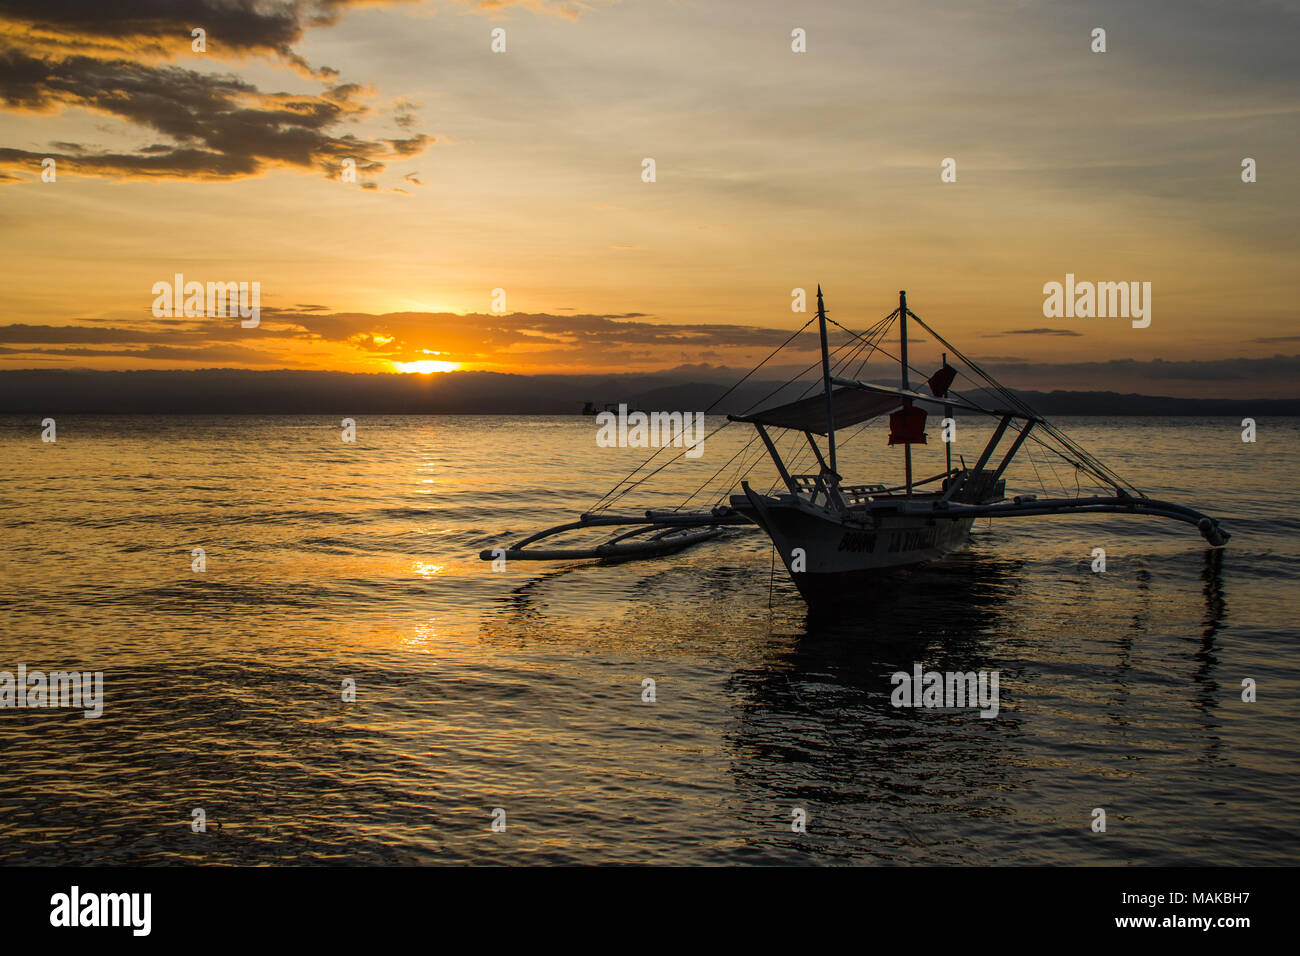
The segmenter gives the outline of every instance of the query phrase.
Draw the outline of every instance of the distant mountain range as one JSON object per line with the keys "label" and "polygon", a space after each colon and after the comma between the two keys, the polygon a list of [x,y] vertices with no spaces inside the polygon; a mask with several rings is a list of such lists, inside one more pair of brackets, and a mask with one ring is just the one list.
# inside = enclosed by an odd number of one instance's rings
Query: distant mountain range
{"label": "distant mountain range", "polygon": [[[799,397],[810,384],[791,386],[771,381],[748,381],[732,391],[719,382],[682,379],[680,371],[621,375],[523,375],[488,372],[455,372],[431,375],[377,374],[287,370],[261,371],[213,369],[153,371],[27,370],[0,371],[0,413],[40,415],[61,413],[142,414],[579,414],[588,401],[598,409],[620,403],[648,411],[702,411],[719,401],[714,413],[736,413]],[[1175,398],[1101,391],[1019,391],[1015,393],[1044,415],[1222,415],[1263,416],[1300,415],[1300,399]],[[996,397],[967,392],[967,396],[990,408],[1002,404]]]}

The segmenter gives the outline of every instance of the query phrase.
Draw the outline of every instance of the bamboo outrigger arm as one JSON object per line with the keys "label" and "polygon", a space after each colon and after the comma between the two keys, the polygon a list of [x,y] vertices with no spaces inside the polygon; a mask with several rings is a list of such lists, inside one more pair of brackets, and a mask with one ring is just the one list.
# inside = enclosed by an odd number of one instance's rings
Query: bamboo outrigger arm
{"label": "bamboo outrigger arm", "polygon": [[[525,538],[506,548],[486,549],[480,552],[481,560],[563,560],[591,558],[614,559],[646,558],[670,554],[694,544],[720,536],[727,525],[745,525],[754,529],[743,516],[726,507],[719,507],[708,513],[686,513],[650,510],[641,515],[611,515],[581,514],[578,520],[549,528]],[[616,534],[596,546],[530,549],[529,544],[567,532],[591,528],[630,525],[632,529]],[[641,541],[630,540],[643,535],[651,536]]]}
{"label": "bamboo outrigger arm", "polygon": [[949,501],[930,503],[920,501],[903,503],[900,507],[906,513],[925,513],[929,511],[948,517],[1009,517],[1080,513],[1106,513],[1139,514],[1170,518],[1195,525],[1207,542],[1216,548],[1225,546],[1231,535],[1220,528],[1217,520],[1187,507],[1159,500],[1133,496],[1041,499],[1031,496],[1020,496],[1010,501],[981,504],[971,504]]}

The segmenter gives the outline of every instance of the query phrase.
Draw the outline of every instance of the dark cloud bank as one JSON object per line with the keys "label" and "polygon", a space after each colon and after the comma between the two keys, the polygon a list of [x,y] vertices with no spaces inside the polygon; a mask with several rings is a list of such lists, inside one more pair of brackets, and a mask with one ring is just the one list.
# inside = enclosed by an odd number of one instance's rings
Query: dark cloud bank
{"label": "dark cloud bank", "polygon": [[[354,160],[358,174],[371,177],[385,170],[386,162],[416,155],[433,143],[433,137],[410,130],[417,119],[406,109],[393,121],[405,134],[368,140],[338,129],[370,113],[361,84],[337,82],[338,72],[329,67],[314,68],[291,49],[308,28],[333,25],[348,8],[365,2],[349,0],[135,0],[131,2],[0,0],[0,111],[45,114],[79,108],[118,119],[158,140],[129,151],[106,150],[89,143],[53,143],[42,149],[0,148],[0,181],[17,182],[38,177],[43,158],[55,158],[60,172],[117,179],[223,180],[258,175],[272,168],[316,169],[329,178],[338,178],[344,159]],[[247,57],[275,59],[324,84],[320,93],[304,95],[262,91],[229,71]],[[171,65],[168,60],[191,51],[191,29],[205,29],[212,73]]]}

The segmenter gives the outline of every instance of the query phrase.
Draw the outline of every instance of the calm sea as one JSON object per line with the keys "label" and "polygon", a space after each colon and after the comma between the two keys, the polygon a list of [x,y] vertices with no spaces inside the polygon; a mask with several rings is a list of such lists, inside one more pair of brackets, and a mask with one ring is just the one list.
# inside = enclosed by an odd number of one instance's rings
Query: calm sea
{"label": "calm sea", "polygon": [[[1300,469],[1300,419],[1260,419],[1257,443],[1246,444],[1231,419],[1060,419],[1064,429],[1148,494],[1188,504],[1221,518],[1233,541],[1216,555],[1189,525],[1135,516],[978,522],[969,548],[834,620],[811,619],[761,535],[741,533],[664,560],[607,566],[513,562],[498,572],[476,555],[587,509],[645,454],[596,446],[591,418],[358,417],[356,442],[342,442],[339,417],[62,418],[52,445],[35,419],[0,418],[0,671],[70,669],[104,672],[103,717],[66,710],[0,710],[0,863],[802,863],[1293,864],[1300,858],[1296,585],[1300,571],[1294,489]],[[1001,714],[891,707],[891,673],[914,668],[999,672]],[[625,510],[674,504],[713,476],[751,437],[742,425],[707,440],[704,454],[629,494]],[[841,470],[852,480],[894,481],[900,461],[877,426],[846,448]],[[1075,490],[1073,469],[1034,453],[1011,473],[1017,491]],[[982,437],[972,429],[955,446],[971,463]],[[1093,548],[1106,549],[1107,571],[1092,572]],[[206,549],[206,572],[192,571],[192,549]],[[1258,701],[1242,702],[1242,680],[1256,681]],[[1095,807],[1106,811],[1106,832],[1092,832]],[[207,832],[192,832],[193,810],[205,811]],[[806,833],[791,830],[794,810],[807,813]],[[506,831],[492,831],[494,809],[505,810]],[[655,702],[642,701],[644,679],[655,680]]]}

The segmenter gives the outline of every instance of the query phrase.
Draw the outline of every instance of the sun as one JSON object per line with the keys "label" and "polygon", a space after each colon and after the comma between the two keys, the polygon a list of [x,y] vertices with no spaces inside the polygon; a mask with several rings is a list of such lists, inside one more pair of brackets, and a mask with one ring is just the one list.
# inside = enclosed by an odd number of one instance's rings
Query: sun
{"label": "sun", "polygon": [[393,367],[398,371],[404,373],[418,373],[422,374],[448,372],[460,369],[460,363],[447,361],[433,360],[419,360],[411,362],[392,362]]}

